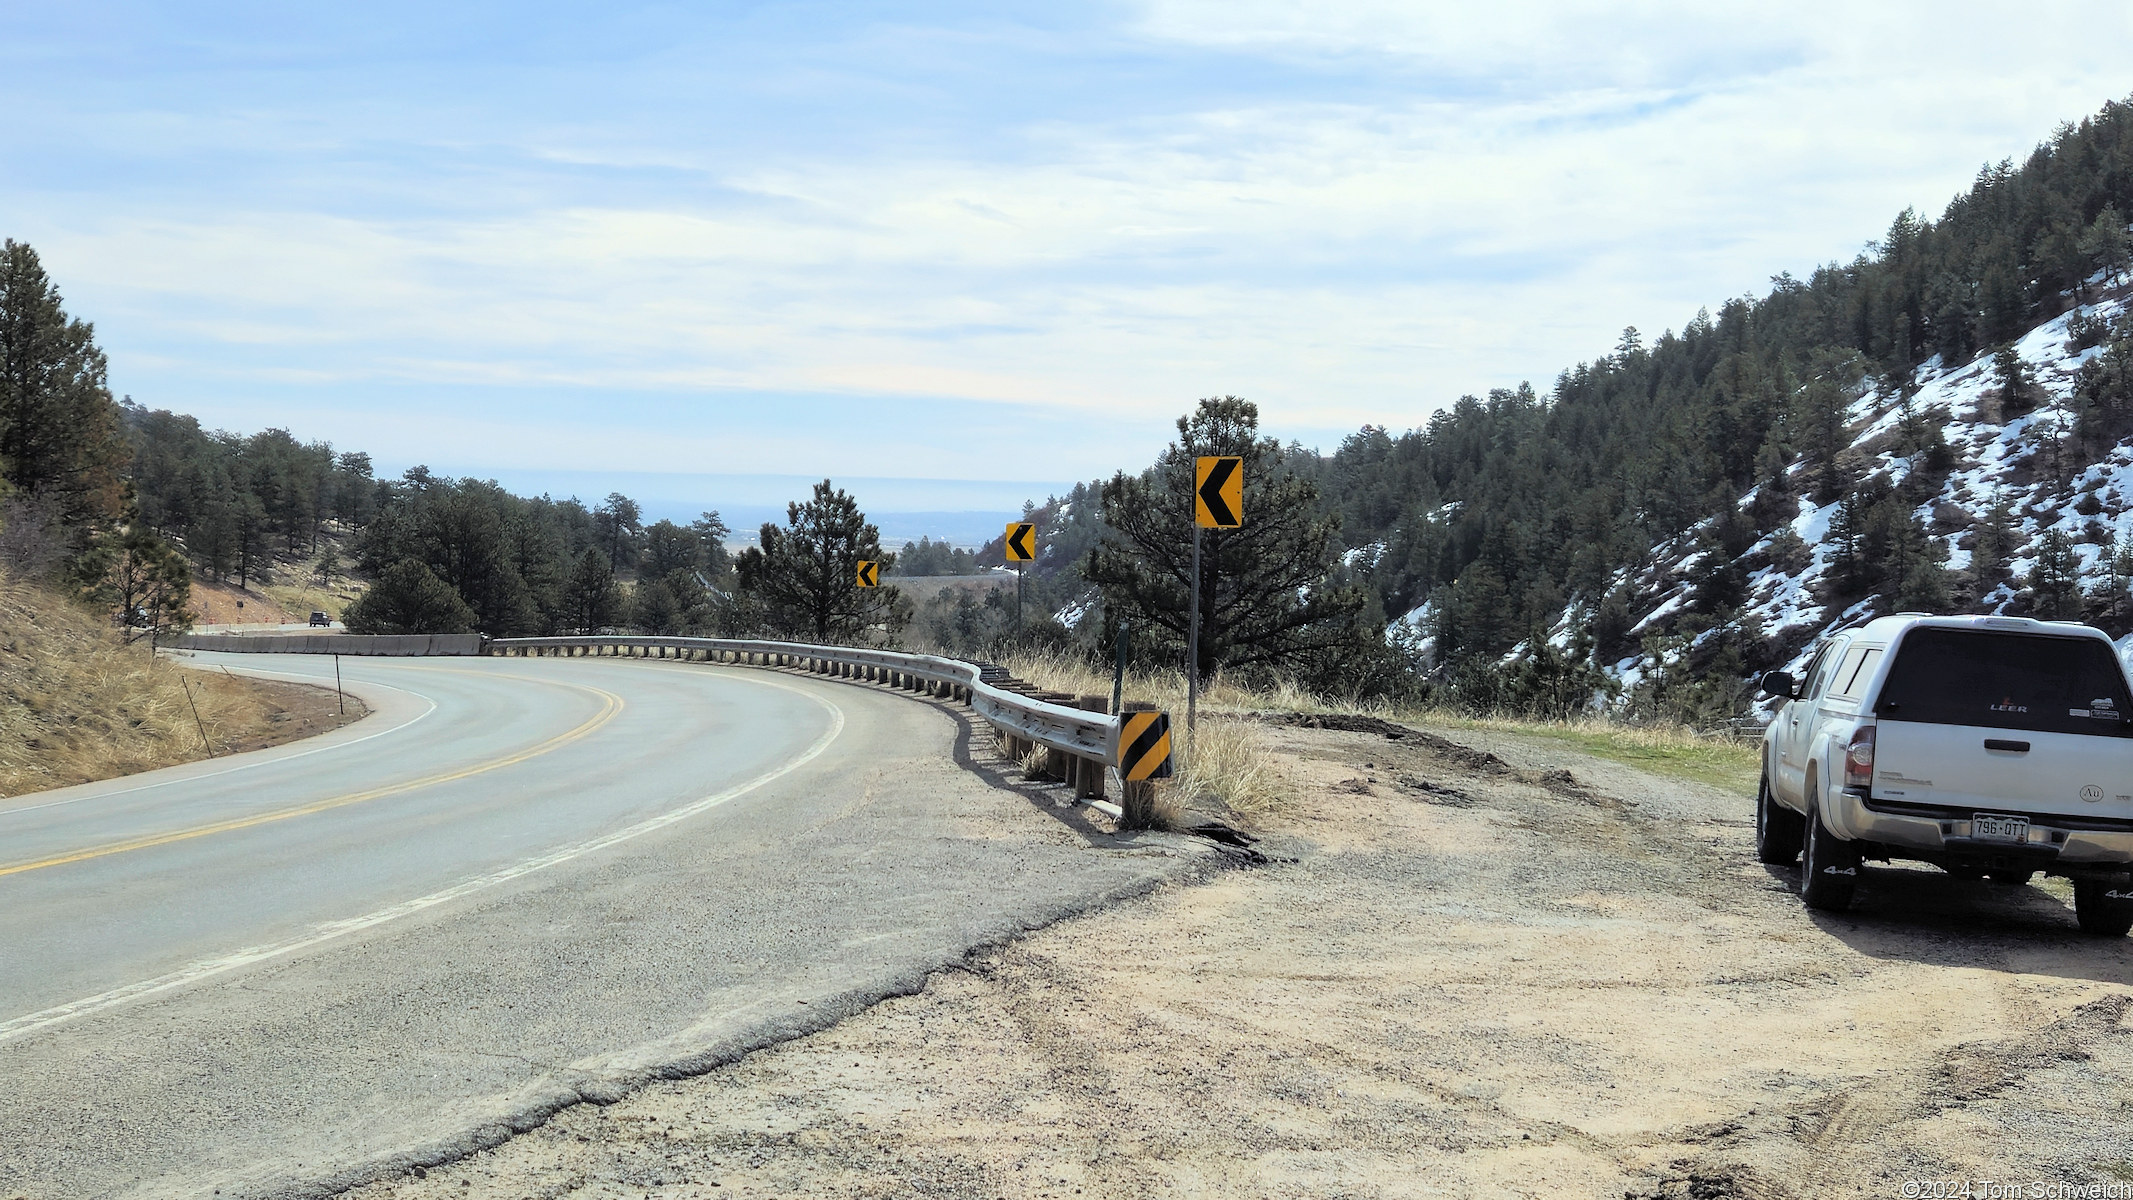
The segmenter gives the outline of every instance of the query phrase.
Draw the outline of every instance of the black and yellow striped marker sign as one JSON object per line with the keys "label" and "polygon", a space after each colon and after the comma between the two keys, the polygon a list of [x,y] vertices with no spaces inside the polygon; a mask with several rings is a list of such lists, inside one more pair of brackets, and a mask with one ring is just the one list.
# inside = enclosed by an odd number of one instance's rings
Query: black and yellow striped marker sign
{"label": "black and yellow striped marker sign", "polygon": [[1125,712],[1119,740],[1122,748],[1120,769],[1122,778],[1129,782],[1168,778],[1172,775],[1169,719],[1167,713],[1149,711]]}
{"label": "black and yellow striped marker sign", "polygon": [[1242,499],[1243,479],[1242,458],[1238,456],[1199,456],[1196,461],[1195,508],[1196,525],[1205,528],[1236,528],[1242,525]]}
{"label": "black and yellow striped marker sign", "polygon": [[1008,523],[1005,528],[1005,559],[1010,562],[1028,562],[1035,558],[1036,524],[1029,522]]}
{"label": "black and yellow striped marker sign", "polygon": [[856,566],[856,586],[862,588],[870,588],[878,586],[879,576],[879,562],[875,560],[858,560]]}

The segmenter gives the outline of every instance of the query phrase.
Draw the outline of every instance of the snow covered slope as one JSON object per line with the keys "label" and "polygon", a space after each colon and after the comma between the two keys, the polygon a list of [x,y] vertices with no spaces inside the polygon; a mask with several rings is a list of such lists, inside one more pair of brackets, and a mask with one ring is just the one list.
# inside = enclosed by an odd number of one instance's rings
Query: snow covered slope
{"label": "snow covered slope", "polygon": [[[2098,290],[2098,299],[2033,328],[2013,348],[2031,378],[2031,410],[2002,417],[2001,374],[1990,350],[1957,365],[1931,359],[1907,380],[1868,382],[1847,413],[1847,462],[1862,489],[1898,490],[1921,466],[1921,453],[1898,436],[1906,420],[1937,427],[1952,459],[1937,490],[1918,498],[1911,513],[1928,537],[1928,558],[1939,558],[1952,585],[1948,611],[2034,614],[2035,599],[2028,585],[2050,532],[2063,536],[2092,620],[2098,619],[2097,600],[2114,586],[2113,547],[2133,513],[2133,444],[2122,441],[2091,461],[2058,460],[2073,455],[2077,374],[2104,346],[2073,349],[2070,324],[2117,321],[2128,309],[2125,289]],[[1798,505],[1795,517],[1739,557],[1749,570],[1741,616],[1780,649],[1777,658],[1797,669],[1819,635],[1893,609],[1886,595],[1844,596],[1834,584],[1839,549],[1833,534],[1842,500],[1819,505],[1810,498],[1809,465],[1803,457],[1787,471]],[[1697,580],[1709,573],[1714,516],[1655,550],[1645,567],[1616,576],[1637,599],[1634,635],[1667,628],[1693,604]],[[2003,565],[1986,579],[1971,575],[1980,524],[1996,506],[2007,515]],[[1650,667],[1640,652],[1612,664],[1617,677],[1633,681]],[[1790,562],[1775,561],[1786,530],[1797,537]],[[1565,612],[1561,629],[1586,619],[1575,607]],[[1758,499],[1753,489],[1737,500],[1745,513]],[[2116,576],[2121,592],[2127,563],[2119,563]]]}

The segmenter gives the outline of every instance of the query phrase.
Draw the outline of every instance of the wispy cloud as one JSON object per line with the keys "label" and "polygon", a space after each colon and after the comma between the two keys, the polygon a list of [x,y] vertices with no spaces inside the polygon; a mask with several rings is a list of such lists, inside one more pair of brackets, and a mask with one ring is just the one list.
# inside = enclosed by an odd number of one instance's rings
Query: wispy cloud
{"label": "wispy cloud", "polygon": [[[1461,393],[1535,379],[1608,349],[1622,324],[1667,327],[1776,273],[1851,255],[1906,204],[1934,212],[1985,160],[2023,153],[2056,124],[2133,89],[2129,16],[2116,4],[2046,5],[2017,17],[1989,6],[1421,5],[1166,1],[1064,12],[826,5],[448,14],[387,6],[363,19],[269,7],[180,23],[149,8],[41,16],[0,96],[21,117],[0,133],[5,231],[39,245],[79,311],[98,321],[121,390],[231,424],[260,417],[360,444],[373,437],[439,464],[613,467],[742,460],[754,471],[816,475],[894,456],[904,472],[948,478],[1081,478],[1145,460],[1194,396],[1229,391],[1259,399],[1276,430],[1324,441],[1363,421],[1413,425]],[[366,407],[423,416],[405,433],[362,419]]]}

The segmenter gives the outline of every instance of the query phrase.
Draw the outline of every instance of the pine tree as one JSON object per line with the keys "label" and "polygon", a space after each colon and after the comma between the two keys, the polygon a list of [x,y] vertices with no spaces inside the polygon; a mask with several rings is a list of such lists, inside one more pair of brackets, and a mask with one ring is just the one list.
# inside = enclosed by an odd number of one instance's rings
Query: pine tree
{"label": "pine tree", "polygon": [[61,525],[83,540],[98,526],[119,518],[125,503],[120,474],[126,458],[118,408],[106,385],[106,358],[94,342],[92,326],[66,316],[59,294],[30,246],[10,240],[0,243],[0,480],[22,494],[50,499],[57,507]]}
{"label": "pine tree", "polygon": [[2107,582],[2098,607],[2102,610],[2100,620],[2114,634],[2123,634],[2127,621],[2129,590],[2133,590],[2133,536],[2129,536],[2126,525],[2122,522],[2115,531],[2106,555]]}
{"label": "pine tree", "polygon": [[1812,481],[1812,497],[1817,504],[1827,504],[1843,495],[1847,484],[1838,456],[1849,447],[1848,410],[1861,375],[1856,356],[1819,351],[1808,380],[1801,388],[1796,402],[1798,414],[1795,422],[1805,441],[1807,475]]}
{"label": "pine tree", "polygon": [[2001,346],[1995,353],[1993,363],[1994,374],[2000,389],[2000,408],[2003,419],[2029,412],[2033,405],[2034,377],[2012,343]]}
{"label": "pine tree", "polygon": [[705,511],[689,525],[697,540],[698,567],[714,585],[722,586],[733,568],[725,544],[731,532],[717,511]]}
{"label": "pine tree", "polygon": [[2105,206],[2081,238],[2081,253],[2092,268],[2102,272],[2107,283],[2117,283],[2133,264],[2133,243],[2129,243],[2127,222],[2116,206]]}
{"label": "pine tree", "polygon": [[1813,550],[1796,531],[1789,526],[1780,529],[1770,537],[1768,548],[1771,564],[1777,570],[1788,575],[1798,575],[1812,563]]}
{"label": "pine tree", "polygon": [[1950,604],[1945,571],[1946,546],[1930,535],[1923,525],[1908,510],[1894,513],[1885,568],[1885,592],[1894,611],[1942,614],[1948,611]]}
{"label": "pine tree", "polygon": [[665,518],[644,529],[645,548],[640,568],[646,579],[662,579],[676,570],[692,570],[696,567],[699,551],[697,533]]}
{"label": "pine tree", "polygon": [[474,631],[475,614],[455,590],[419,560],[405,559],[387,568],[367,591],[344,611],[343,619],[351,634],[454,634]]}
{"label": "pine tree", "polygon": [[1980,596],[2002,579],[2017,543],[2019,531],[2015,515],[2009,502],[2003,494],[1995,494],[1990,505],[1974,525],[1970,568]]}
{"label": "pine tree", "polygon": [[1244,460],[1243,524],[1240,528],[1202,530],[1199,671],[1206,677],[1223,667],[1281,666],[1311,670],[1328,656],[1359,650],[1358,639],[1377,641],[1357,624],[1366,599],[1359,587],[1332,583],[1337,516],[1321,514],[1317,484],[1289,469],[1280,443],[1258,436],[1258,409],[1246,400],[1229,396],[1201,400],[1193,414],[1177,421],[1178,436],[1142,476],[1116,475],[1100,492],[1105,535],[1082,567],[1085,577],[1101,589],[1107,612],[1127,617],[1136,627],[1165,629],[1178,649],[1186,642],[1190,619],[1196,458],[1235,454]]}
{"label": "pine tree", "polygon": [[1851,492],[1844,495],[1833,514],[1824,540],[1833,550],[1834,583],[1841,596],[1856,596],[1865,591],[1868,585],[1866,562],[1862,549],[1867,504],[1857,492]]}
{"label": "pine tree", "polygon": [[76,564],[85,600],[114,609],[114,623],[136,636],[155,636],[191,625],[192,615],[188,610],[191,576],[183,556],[139,518],[137,510],[130,505],[117,526],[98,533]]}
{"label": "pine tree", "polygon": [[855,583],[857,564],[863,560],[880,562],[885,573],[894,563],[882,550],[878,531],[848,494],[827,480],[814,485],[809,501],[789,503],[786,526],[766,523],[760,528],[759,545],[743,551],[736,563],[740,588],[760,603],[765,624],[773,633],[829,644],[893,644],[910,618],[911,606],[893,584],[861,589]]}
{"label": "pine tree", "polygon": [[271,564],[272,555],[269,522],[263,503],[254,492],[246,491],[237,495],[231,507],[232,543],[240,588],[248,590],[258,568]]}
{"label": "pine tree", "polygon": [[621,594],[606,554],[589,545],[580,555],[564,586],[560,622],[572,632],[592,635],[613,624],[621,608]]}
{"label": "pine tree", "polygon": [[633,499],[620,493],[611,493],[594,512],[595,523],[607,552],[610,571],[617,573],[634,566],[637,536],[641,531],[641,508]]}
{"label": "pine tree", "polygon": [[2063,531],[2053,528],[2045,531],[2040,541],[2036,561],[2026,581],[2035,615],[2044,620],[2080,620],[2079,560],[2074,553],[2071,541]]}

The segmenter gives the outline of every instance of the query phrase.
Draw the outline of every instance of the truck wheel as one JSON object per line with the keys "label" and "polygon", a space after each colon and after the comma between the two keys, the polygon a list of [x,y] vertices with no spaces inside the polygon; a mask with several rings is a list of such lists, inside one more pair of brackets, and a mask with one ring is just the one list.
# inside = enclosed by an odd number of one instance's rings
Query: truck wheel
{"label": "truck wheel", "polygon": [[1811,908],[1828,911],[1842,911],[1850,907],[1856,887],[1860,858],[1855,846],[1830,834],[1820,817],[1818,803],[1805,818],[1806,833],[1802,866],[1800,894],[1804,903]]}
{"label": "truck wheel", "polygon": [[1764,864],[1790,866],[1798,857],[1801,850],[1804,827],[1803,817],[1780,804],[1773,798],[1766,772],[1759,781],[1755,831],[1757,859]]}
{"label": "truck wheel", "polygon": [[2075,907],[2078,925],[2084,932],[2105,937],[2124,937],[2133,926],[2133,885],[2123,881],[2108,882],[2076,880],[2074,884]]}

